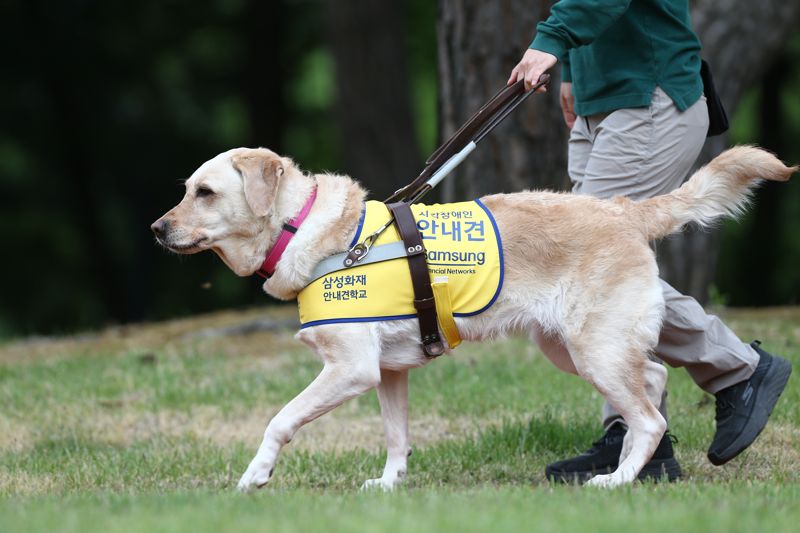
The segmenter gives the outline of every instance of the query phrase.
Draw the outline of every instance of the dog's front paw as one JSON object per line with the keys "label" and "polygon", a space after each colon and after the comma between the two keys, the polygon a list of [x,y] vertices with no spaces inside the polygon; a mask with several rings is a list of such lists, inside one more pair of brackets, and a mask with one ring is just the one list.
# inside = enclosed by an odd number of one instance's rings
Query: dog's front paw
{"label": "dog's front paw", "polygon": [[363,483],[360,490],[364,491],[373,490],[391,491],[403,481],[399,476],[392,479],[383,477],[376,479],[369,479]]}
{"label": "dog's front paw", "polygon": [[274,470],[272,466],[262,463],[258,463],[254,460],[248,467],[246,471],[241,478],[237,485],[237,490],[241,492],[249,492],[263,487],[268,483],[272,476]]}

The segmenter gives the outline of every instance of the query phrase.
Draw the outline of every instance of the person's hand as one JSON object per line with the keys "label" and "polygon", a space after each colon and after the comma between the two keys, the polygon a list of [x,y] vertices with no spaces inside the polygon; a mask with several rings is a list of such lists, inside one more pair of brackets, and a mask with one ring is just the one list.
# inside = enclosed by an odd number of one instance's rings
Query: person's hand
{"label": "person's hand", "polygon": [[574,109],[574,97],[572,91],[572,82],[562,82],[560,88],[560,104],[562,111],[563,117],[567,126],[570,130],[572,129],[576,120],[576,115]]}
{"label": "person's hand", "polygon": [[[525,89],[530,90],[532,86],[536,84],[543,73],[552,67],[557,63],[557,57],[548,53],[533,49],[528,49],[524,54],[522,58],[512,71],[509,79],[506,85],[510,85],[522,79],[525,79]],[[542,86],[536,92],[546,92],[546,87]]]}

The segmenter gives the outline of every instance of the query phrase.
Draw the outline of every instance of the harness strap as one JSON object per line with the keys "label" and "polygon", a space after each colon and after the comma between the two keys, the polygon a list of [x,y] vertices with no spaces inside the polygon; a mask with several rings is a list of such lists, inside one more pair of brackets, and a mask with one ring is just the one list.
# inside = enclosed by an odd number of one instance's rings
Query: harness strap
{"label": "harness strap", "polygon": [[[370,252],[366,257],[362,255],[362,259],[352,265],[354,267],[406,257],[406,245],[401,241],[394,242],[373,246]],[[348,252],[343,252],[329,257],[319,262],[312,272],[308,284],[324,276],[333,272],[345,270],[351,267],[344,266],[344,261],[348,256]]]}
{"label": "harness strap", "polygon": [[436,307],[422,239],[408,203],[398,202],[386,205],[394,217],[399,233],[406,248],[407,259],[414,293],[414,306],[417,311],[422,343],[425,354],[429,357],[436,357],[444,353],[444,345],[440,338],[437,318]]}

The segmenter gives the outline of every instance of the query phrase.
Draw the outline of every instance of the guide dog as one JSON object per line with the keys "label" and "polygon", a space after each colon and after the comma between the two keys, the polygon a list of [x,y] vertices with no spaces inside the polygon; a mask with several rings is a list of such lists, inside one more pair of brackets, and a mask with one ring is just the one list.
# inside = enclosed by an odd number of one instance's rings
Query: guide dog
{"label": "guide dog", "polygon": [[[479,315],[455,319],[462,339],[477,341],[519,331],[530,335],[558,369],[579,375],[595,387],[622,415],[628,427],[617,471],[590,479],[588,485],[611,487],[632,482],[651,457],[667,426],[657,407],[668,376],[663,366],[647,359],[658,340],[664,305],[655,258],[649,242],[675,232],[690,222],[706,226],[723,216],[737,216],[744,210],[753,188],[762,180],[786,181],[797,168],[788,167],[771,154],[755,147],[739,146],[722,153],[672,193],[637,202],[624,198],[605,200],[563,193],[530,191],[486,196],[481,200],[494,216],[501,235],[505,266],[503,289],[492,306]],[[204,163],[185,183],[186,193],[181,202],[151,225],[160,245],[183,255],[212,249],[238,276],[249,276],[258,270],[286,222],[298,214],[316,187],[317,199],[262,288],[269,294],[288,301],[309,283],[311,270],[324,258],[347,250],[356,230],[366,192],[356,181],[343,175],[303,173],[291,160],[266,149],[237,148],[223,153]],[[364,487],[393,488],[404,479],[410,450],[407,427],[408,371],[429,361],[420,348],[417,320],[402,320],[320,325],[301,330],[296,336],[312,348],[325,364],[319,376],[268,423],[260,448],[238,483],[239,490],[259,489],[271,479],[280,449],[291,440],[299,428],[354,397],[377,388],[387,442],[387,460],[381,477],[364,482]]]}

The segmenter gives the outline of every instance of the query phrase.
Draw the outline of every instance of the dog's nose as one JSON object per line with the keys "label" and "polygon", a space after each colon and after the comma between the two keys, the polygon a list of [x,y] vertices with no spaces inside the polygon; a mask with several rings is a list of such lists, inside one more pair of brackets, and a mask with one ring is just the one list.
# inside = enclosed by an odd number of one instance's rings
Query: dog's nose
{"label": "dog's nose", "polygon": [[151,225],[151,229],[156,236],[157,237],[163,237],[166,232],[168,228],[169,223],[165,219],[161,218],[155,222]]}

